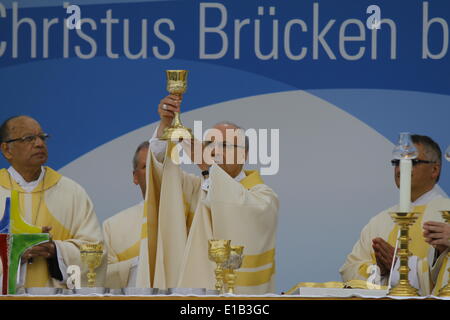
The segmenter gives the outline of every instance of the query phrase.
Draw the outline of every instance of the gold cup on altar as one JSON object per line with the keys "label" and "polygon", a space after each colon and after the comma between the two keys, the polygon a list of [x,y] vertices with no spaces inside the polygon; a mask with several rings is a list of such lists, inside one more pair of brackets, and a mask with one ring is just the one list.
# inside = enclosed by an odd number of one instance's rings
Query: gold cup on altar
{"label": "gold cup on altar", "polygon": [[224,265],[228,260],[230,256],[231,248],[230,243],[231,245],[231,240],[216,240],[208,240],[208,255],[210,260],[216,263],[215,273],[216,281],[215,288],[219,293],[223,293],[224,285]]}
{"label": "gold cup on altar", "polygon": [[227,288],[227,293],[234,294],[234,290],[236,281],[236,275],[235,271],[241,267],[243,259],[243,254],[244,246],[230,246],[230,252],[229,259],[225,262],[224,267],[224,276]]}
{"label": "gold cup on altar", "polygon": [[[450,266],[447,271],[449,273],[448,277],[448,283],[443,287],[439,290],[438,296],[441,297],[450,297]],[[447,222],[445,223],[450,223],[450,211],[441,211],[442,215],[442,218]],[[449,252],[447,254],[447,261],[450,261],[450,249]]]}
{"label": "gold cup on altar", "polygon": [[95,287],[96,281],[96,276],[95,269],[100,266],[103,254],[103,245],[99,243],[100,244],[82,244],[80,247],[81,260],[88,268],[87,279],[88,277],[88,287]]}
{"label": "gold cup on altar", "polygon": [[[166,70],[167,84],[166,88],[169,93],[172,94],[181,96],[186,92],[187,88],[187,78],[188,70]],[[165,140],[179,141],[183,139],[193,139],[192,130],[182,125],[179,112],[175,112],[174,120],[173,121],[171,127],[164,129],[163,134],[160,139]]]}
{"label": "gold cup on altar", "polygon": [[408,263],[409,258],[412,254],[409,250],[409,229],[416,221],[420,213],[414,212],[410,212],[406,213],[402,212],[392,212],[390,214],[395,223],[400,227],[400,236],[399,238],[400,244],[397,255],[400,259],[399,276],[400,279],[398,284],[394,287],[390,289],[388,294],[392,296],[410,297],[419,295],[418,290],[411,285],[409,281],[409,273],[410,269]]}

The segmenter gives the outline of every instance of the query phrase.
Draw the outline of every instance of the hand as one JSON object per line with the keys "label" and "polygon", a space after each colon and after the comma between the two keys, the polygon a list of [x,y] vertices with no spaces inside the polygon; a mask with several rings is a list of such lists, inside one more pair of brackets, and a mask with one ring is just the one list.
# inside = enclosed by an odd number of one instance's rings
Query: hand
{"label": "hand", "polygon": [[381,238],[376,238],[372,240],[372,246],[374,250],[377,264],[381,271],[381,275],[384,276],[389,274],[394,260],[395,252],[395,248],[391,246],[391,245]]}
{"label": "hand", "polygon": [[425,241],[435,248],[440,254],[450,247],[450,225],[444,223],[432,221],[426,221],[423,226],[424,231],[423,234]]}
{"label": "hand", "polygon": [[43,257],[47,259],[50,259],[56,256],[56,247],[53,241],[49,241],[49,242],[42,243],[31,248],[25,251],[23,255],[22,254],[21,262],[24,263],[29,261],[37,257]]}
{"label": "hand", "polygon": [[161,100],[158,106],[158,112],[161,118],[159,128],[157,134],[158,138],[162,136],[164,129],[171,125],[176,112],[180,112],[180,107],[182,100],[182,95],[176,95],[172,94],[167,96]]}
{"label": "hand", "polygon": [[[43,243],[26,250],[22,256],[21,261],[23,263],[27,262],[31,260],[35,257],[41,256],[45,258],[51,258],[55,256],[56,254],[56,248],[55,244],[51,241],[48,242],[44,243]],[[43,226],[42,229],[42,233],[48,233],[51,231],[52,227],[50,226]]]}

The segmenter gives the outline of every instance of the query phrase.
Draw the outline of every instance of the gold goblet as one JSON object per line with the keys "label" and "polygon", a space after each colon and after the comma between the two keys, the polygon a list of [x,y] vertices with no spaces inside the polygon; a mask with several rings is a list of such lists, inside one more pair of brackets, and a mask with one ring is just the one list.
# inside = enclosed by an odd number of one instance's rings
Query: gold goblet
{"label": "gold goblet", "polygon": [[103,254],[103,244],[82,244],[80,247],[80,251],[82,262],[87,265],[89,270],[87,274],[88,282],[88,287],[95,287],[96,279],[96,275],[95,270],[101,263],[102,258]]}
{"label": "gold goblet", "polygon": [[[162,135],[161,140],[166,140],[179,141],[183,139],[193,139],[192,130],[182,125],[179,112],[175,112],[175,116],[170,128],[165,128]],[[172,94],[178,95],[180,96],[186,92],[187,86],[187,70],[166,70],[167,84],[167,91]]]}
{"label": "gold goblet", "polygon": [[235,286],[236,278],[237,277],[235,271],[241,267],[243,258],[243,254],[244,246],[231,246],[230,255],[227,261],[224,266],[224,271],[227,288],[228,293],[234,294],[234,290]]}
{"label": "gold goblet", "polygon": [[389,295],[396,296],[408,297],[413,296],[418,296],[418,290],[411,285],[409,281],[409,272],[410,270],[408,264],[409,257],[412,255],[409,249],[409,228],[414,224],[418,217],[420,213],[412,212],[406,213],[394,212],[390,214],[395,223],[400,226],[400,244],[399,249],[397,254],[400,260],[400,266],[398,270],[400,279],[398,284],[394,288],[390,288]]}
{"label": "gold goblet", "polygon": [[215,288],[219,293],[223,293],[224,282],[224,278],[223,267],[225,263],[229,259],[230,253],[231,248],[230,247],[231,240],[208,240],[208,254],[210,260],[216,263],[216,267],[215,271],[216,281]]}
{"label": "gold goblet", "polygon": [[[450,297],[450,266],[447,271],[449,272],[449,277],[448,282],[445,286],[441,288],[438,294],[439,297]],[[450,223],[450,211],[440,211],[442,212],[442,216],[446,223]],[[450,261],[450,249],[449,252],[447,254],[447,262]]]}

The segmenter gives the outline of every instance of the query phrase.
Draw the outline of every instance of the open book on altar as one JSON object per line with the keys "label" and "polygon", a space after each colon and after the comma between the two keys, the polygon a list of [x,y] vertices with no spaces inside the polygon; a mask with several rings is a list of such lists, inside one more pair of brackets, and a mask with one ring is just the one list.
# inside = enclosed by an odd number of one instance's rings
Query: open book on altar
{"label": "open book on altar", "polygon": [[346,282],[334,282],[336,281],[322,283],[308,282],[301,282],[296,285],[283,294],[291,295],[332,296],[350,296],[354,295],[379,297],[387,295],[388,287],[386,286],[378,286],[363,280],[350,280]]}

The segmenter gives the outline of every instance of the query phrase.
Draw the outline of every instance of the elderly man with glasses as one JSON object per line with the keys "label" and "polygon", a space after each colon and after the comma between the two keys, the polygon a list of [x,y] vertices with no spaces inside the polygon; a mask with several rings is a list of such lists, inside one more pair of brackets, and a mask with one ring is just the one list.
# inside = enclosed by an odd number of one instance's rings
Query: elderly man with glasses
{"label": "elderly man with glasses", "polygon": [[203,177],[197,176],[183,172],[177,164],[176,144],[159,140],[165,128],[171,125],[175,113],[180,111],[181,96],[171,95],[161,100],[158,109],[161,118],[159,126],[150,142],[150,150],[147,162],[147,188],[137,276],[137,286],[142,287],[169,288],[215,288],[215,265],[208,257],[208,240],[213,239],[231,240],[231,246],[245,246],[242,267],[237,273],[236,286],[236,293],[247,294],[262,294],[274,291],[275,255],[275,238],[279,205],[277,194],[263,182],[258,172],[243,170],[245,160],[248,154],[248,143],[243,129],[229,122],[219,123],[209,130],[204,143],[195,144],[189,154],[200,169]]}
{"label": "elderly man with glasses", "polygon": [[[430,234],[438,227],[447,228],[441,217],[440,209],[450,208],[450,201],[437,185],[441,171],[442,154],[439,145],[429,137],[420,135],[412,135],[412,140],[419,153],[418,158],[413,160],[413,167],[411,181],[411,200],[414,212],[422,213],[415,224],[410,229],[410,249],[413,255],[410,259],[410,280],[412,285],[418,289],[421,295],[427,295],[442,285],[437,283],[437,275],[442,266],[445,251],[444,247],[436,244],[428,245],[437,237]],[[373,285],[389,285],[389,279],[392,286],[399,281],[398,268],[399,261],[394,259],[396,242],[398,237],[398,229],[388,213],[398,211],[396,206],[382,212],[371,219],[369,223],[363,228],[360,238],[349,255],[340,270],[341,275],[344,281],[357,280],[379,279],[379,281],[370,280]],[[398,188],[400,184],[400,169],[398,160],[390,161],[394,167],[394,177]]]}
{"label": "elderly man with glasses", "polygon": [[[65,288],[67,276],[66,268],[71,265],[79,265],[82,269],[82,284],[86,282],[86,270],[81,261],[79,248],[81,244],[94,243],[99,243],[103,241],[101,230],[94,211],[93,204],[83,188],[69,178],[65,177],[48,167],[44,166],[48,158],[47,140],[49,135],[44,133],[39,123],[31,117],[25,116],[15,116],[4,121],[0,128],[0,137],[2,154],[10,164],[9,169],[0,169],[0,216],[4,213],[6,197],[10,197],[12,191],[17,191],[19,195],[19,207],[20,213],[25,222],[42,228],[43,232],[49,232],[52,237],[51,241],[40,244],[28,249],[22,256],[21,279],[18,286],[31,287],[54,287]],[[97,286],[101,286],[106,272],[106,258],[97,271]]]}

